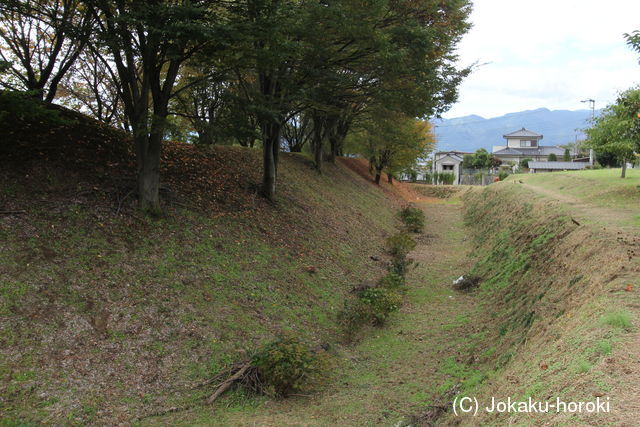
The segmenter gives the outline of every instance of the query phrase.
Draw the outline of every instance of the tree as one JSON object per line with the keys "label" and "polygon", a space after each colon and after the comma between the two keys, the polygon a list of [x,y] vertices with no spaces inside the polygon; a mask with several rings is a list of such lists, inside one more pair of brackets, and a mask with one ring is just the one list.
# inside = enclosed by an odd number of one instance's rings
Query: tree
{"label": "tree", "polygon": [[525,158],[520,161],[520,166],[524,168],[528,168],[529,166],[529,162],[533,161],[533,159],[529,158]]}
{"label": "tree", "polygon": [[87,48],[82,53],[61,82],[59,87],[57,100],[62,104],[88,115],[104,123],[115,125],[126,130],[130,129],[126,116],[122,113],[119,81],[112,78],[107,63],[102,59],[108,54],[103,51],[102,56],[97,54],[93,48]]}
{"label": "tree", "polygon": [[231,102],[230,92],[231,88],[230,80],[224,73],[212,71],[213,67],[198,64],[191,66],[185,66],[178,79],[175,91],[176,93],[171,102],[171,113],[186,120],[197,134],[196,142],[205,145],[210,145],[222,142],[226,137],[225,133],[226,127],[223,123],[226,110]]}
{"label": "tree", "polygon": [[475,156],[472,154],[465,154],[463,157],[463,168],[466,169],[473,169],[474,167],[475,160]]}
{"label": "tree", "polygon": [[554,153],[550,153],[548,156],[547,161],[552,162],[556,162],[557,160],[557,155]]}
{"label": "tree", "polygon": [[640,30],[636,30],[631,33],[625,33],[624,36],[626,40],[628,45],[634,50],[640,53]]}
{"label": "tree", "polygon": [[181,66],[207,41],[207,33],[212,30],[213,22],[207,20],[206,2],[183,0],[122,0],[115,2],[104,0],[87,0],[82,3],[97,22],[98,52],[106,50],[110,56],[102,61],[108,66],[113,79],[118,82],[125,114],[132,131],[137,163],[138,196],[141,209],[153,214],[160,213],[159,189],[160,183],[160,154],[168,113],[168,107]]}
{"label": "tree", "polygon": [[79,0],[4,0],[0,6],[0,60],[7,64],[8,73],[0,82],[0,86],[13,90],[22,90],[31,91],[35,96],[51,103],[56,95],[59,84],[88,43],[93,24],[92,16]]}
{"label": "tree", "polygon": [[615,156],[622,165],[621,178],[626,178],[626,163],[634,158],[634,153],[640,150],[640,119],[638,115],[640,111],[640,89],[633,88],[621,93],[614,104],[607,106],[601,115],[595,118],[592,127],[586,130],[588,138],[587,145],[598,153],[606,153]]}
{"label": "tree", "polygon": [[311,137],[311,120],[308,114],[300,113],[292,116],[287,122],[283,128],[283,139],[286,144],[290,152],[301,152],[303,148],[307,145]]}
{"label": "tree", "polygon": [[292,0],[266,1],[251,0],[235,9],[238,27],[243,35],[241,45],[234,46],[240,68],[254,77],[258,84],[247,100],[256,107],[256,116],[260,127],[263,150],[263,193],[268,199],[275,196],[278,157],[282,128],[292,116],[303,111],[311,115],[313,152],[316,166],[319,170],[327,140],[331,145],[331,157],[340,152],[342,143],[356,116],[381,106],[414,117],[427,117],[445,111],[456,98],[458,85],[469,70],[457,70],[454,49],[461,36],[470,27],[466,21],[471,8],[467,0],[438,1],[428,0],[400,4],[388,0],[325,2],[300,2]]}
{"label": "tree", "polygon": [[477,169],[485,169],[490,167],[490,156],[486,149],[480,147],[474,154],[473,168]]}
{"label": "tree", "polygon": [[406,169],[415,166],[417,160],[426,158],[435,145],[435,141],[430,124],[426,121],[419,120],[394,112],[381,109],[369,113],[366,122],[360,124],[358,131],[350,134],[350,147],[353,152],[357,153],[370,160],[371,165],[375,175],[374,181],[379,184],[383,171],[391,178]]}
{"label": "tree", "polygon": [[570,152],[568,148],[565,148],[563,157],[563,161],[568,162],[572,161],[571,160],[571,156]]}

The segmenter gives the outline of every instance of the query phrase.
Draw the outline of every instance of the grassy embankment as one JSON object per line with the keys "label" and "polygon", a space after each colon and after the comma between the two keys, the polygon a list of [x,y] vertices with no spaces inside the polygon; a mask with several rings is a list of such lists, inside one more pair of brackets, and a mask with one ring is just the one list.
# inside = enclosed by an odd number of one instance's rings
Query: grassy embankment
{"label": "grassy embankment", "polygon": [[340,366],[333,381],[320,393],[283,400],[262,400],[240,410],[236,407],[199,407],[192,410],[159,418],[148,419],[150,425],[160,423],[164,425],[212,424],[227,425],[396,425],[400,423],[413,423],[433,405],[446,405],[441,396],[462,381],[464,390],[478,383],[478,370],[466,365],[467,358],[482,344],[480,335],[476,333],[480,326],[475,320],[477,299],[471,295],[459,294],[451,289],[451,281],[470,268],[467,257],[468,245],[462,220],[460,199],[447,202],[418,201],[417,205],[425,211],[427,221],[424,234],[416,236],[419,245],[410,257],[415,261],[407,276],[408,287],[404,306],[383,328],[375,330],[360,342],[340,354]]}
{"label": "grassy embankment", "polygon": [[[550,174],[512,178],[511,182],[493,185],[480,192],[469,193],[465,198],[465,219],[474,240],[476,262],[471,272],[483,279],[477,294],[482,300],[484,349],[478,356],[478,369],[483,372],[484,380],[480,386],[466,392],[488,405],[492,397],[554,402],[557,396],[566,401],[589,401],[610,398],[612,414],[490,414],[481,412],[479,418],[464,418],[464,424],[503,425],[508,422],[523,425],[571,425],[580,424],[617,425],[634,420],[638,415],[636,404],[638,394],[628,392],[638,377],[637,358],[637,332],[639,299],[637,286],[640,272],[635,251],[639,241],[609,220],[591,217],[587,225],[576,221],[573,215],[580,213],[580,222],[590,217],[590,209],[608,206],[613,197],[628,206],[627,193],[639,191],[632,185],[612,180],[608,171],[595,171],[582,174]],[[582,198],[578,207],[565,200],[550,200],[554,193],[565,189],[574,199]],[[451,414],[444,422],[453,421]]]}
{"label": "grassy embankment", "polygon": [[[326,165],[323,176],[313,172],[309,161],[302,155],[283,155],[279,178],[279,199],[273,206],[254,194],[260,175],[260,150],[223,147],[205,151],[181,144],[167,144],[163,169],[165,212],[160,220],[140,217],[131,196],[133,166],[126,141],[116,132],[76,117],[77,123],[53,128],[41,123],[23,123],[13,120],[3,142],[0,172],[0,205],[5,212],[0,217],[0,417],[3,421],[56,423],[127,422],[165,409],[196,404],[212,392],[211,387],[195,387],[228,364],[247,357],[248,352],[282,332],[292,332],[313,344],[335,344],[340,337],[335,317],[350,289],[364,281],[374,281],[384,274],[384,240],[398,225],[395,215],[399,204],[343,165]],[[222,406],[237,407],[256,402],[237,390],[221,401]]]}

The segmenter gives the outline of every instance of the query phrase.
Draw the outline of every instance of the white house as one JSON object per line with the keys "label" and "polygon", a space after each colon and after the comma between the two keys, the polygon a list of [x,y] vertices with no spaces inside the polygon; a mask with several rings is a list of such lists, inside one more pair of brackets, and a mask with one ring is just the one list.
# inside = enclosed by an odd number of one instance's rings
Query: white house
{"label": "white house", "polygon": [[457,151],[449,151],[447,152],[438,152],[434,154],[433,163],[433,172],[440,173],[450,173],[454,174],[454,180],[453,184],[459,184],[462,171],[463,156],[466,154],[474,154],[472,153]]}
{"label": "white house", "polygon": [[503,162],[513,162],[517,164],[524,159],[531,159],[535,161],[547,161],[550,154],[555,154],[559,160],[563,158],[565,151],[563,148],[556,146],[541,146],[539,141],[543,139],[543,135],[537,133],[523,128],[502,136],[506,139],[506,145],[498,146],[493,146],[492,153],[494,156]]}

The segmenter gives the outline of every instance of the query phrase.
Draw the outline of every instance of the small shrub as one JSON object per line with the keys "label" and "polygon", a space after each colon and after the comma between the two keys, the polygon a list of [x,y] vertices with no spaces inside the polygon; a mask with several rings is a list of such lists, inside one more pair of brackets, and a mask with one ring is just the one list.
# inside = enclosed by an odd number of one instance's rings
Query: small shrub
{"label": "small shrub", "polygon": [[416,243],[408,234],[404,233],[400,233],[387,238],[387,244],[390,254],[395,257],[401,259],[406,257],[410,251],[416,247]]}
{"label": "small shrub", "polygon": [[403,277],[405,276],[409,265],[413,262],[405,257],[406,258],[394,258],[389,268],[389,272]]}
{"label": "small shrub", "polygon": [[358,294],[357,298],[346,301],[344,307],[338,314],[338,322],[344,332],[348,342],[353,341],[359,331],[366,326],[382,326],[388,319],[391,314],[399,309],[402,303],[402,297],[400,293],[393,289],[377,287],[375,288],[367,288],[363,290]]}
{"label": "small shrub", "polygon": [[390,314],[398,310],[402,303],[402,296],[394,290],[382,288],[367,288],[360,293],[359,300],[371,307],[371,311],[373,324],[379,326],[384,324],[388,318]]}
{"label": "small shrub", "polygon": [[405,206],[400,212],[399,216],[409,232],[419,233],[423,232],[424,227],[425,217],[424,213],[421,209],[411,206]]}
{"label": "small shrub", "polygon": [[282,397],[286,397],[294,392],[302,390],[305,386],[323,376],[327,368],[327,358],[311,351],[309,347],[296,338],[288,335],[266,344],[257,351],[252,359],[252,364],[256,369],[265,394]]}
{"label": "small shrub", "polygon": [[455,175],[452,173],[447,172],[443,172],[438,174],[438,181],[443,184],[446,185],[452,185],[455,179]]}
{"label": "small shrub", "polygon": [[358,298],[346,300],[343,309],[338,314],[338,323],[345,335],[346,342],[352,342],[362,328],[371,324],[372,322],[373,315],[371,306]]}
{"label": "small shrub", "polygon": [[529,166],[529,162],[534,160],[530,158],[525,158],[520,161],[520,166],[524,168],[528,168]]}
{"label": "small shrub", "polygon": [[632,326],[632,318],[630,313],[626,311],[614,311],[607,314],[603,316],[602,321],[605,324],[622,329],[630,329]]}
{"label": "small shrub", "polygon": [[380,285],[385,288],[392,289],[402,289],[405,285],[405,281],[403,275],[390,271],[387,275],[382,278]]}
{"label": "small shrub", "polygon": [[35,92],[0,91],[0,124],[10,126],[14,124],[15,120],[21,120],[45,122],[51,126],[58,126],[72,124],[72,121],[64,118],[56,108],[36,99]]}
{"label": "small shrub", "polygon": [[501,182],[509,176],[509,173],[505,171],[500,171],[498,177]]}

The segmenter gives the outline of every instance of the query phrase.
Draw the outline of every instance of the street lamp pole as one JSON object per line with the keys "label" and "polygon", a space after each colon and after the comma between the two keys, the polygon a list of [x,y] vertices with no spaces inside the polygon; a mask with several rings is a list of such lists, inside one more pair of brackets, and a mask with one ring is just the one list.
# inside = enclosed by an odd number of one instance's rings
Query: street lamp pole
{"label": "street lamp pole", "polygon": [[[595,117],[595,100],[590,98],[581,101],[579,102],[586,103],[588,102],[592,112],[591,117],[591,121],[592,125]],[[579,152],[579,150],[577,138],[576,139],[576,151]]]}
{"label": "street lamp pole", "polygon": [[595,100],[593,99],[587,99],[580,101],[583,103],[589,103],[589,105],[592,111],[591,119],[593,121],[595,113]]}

